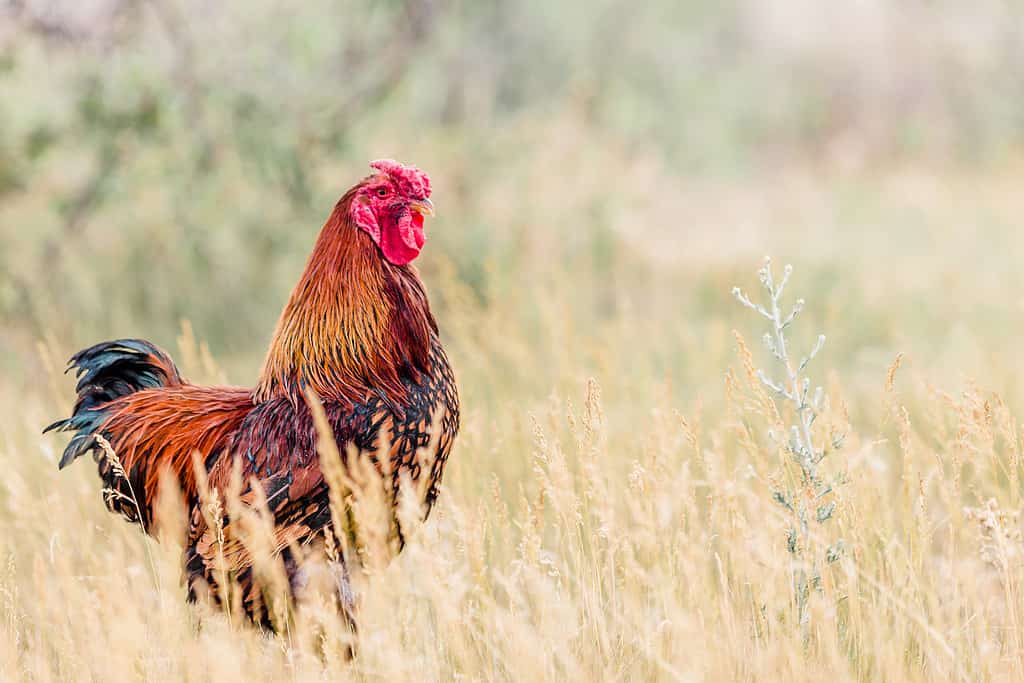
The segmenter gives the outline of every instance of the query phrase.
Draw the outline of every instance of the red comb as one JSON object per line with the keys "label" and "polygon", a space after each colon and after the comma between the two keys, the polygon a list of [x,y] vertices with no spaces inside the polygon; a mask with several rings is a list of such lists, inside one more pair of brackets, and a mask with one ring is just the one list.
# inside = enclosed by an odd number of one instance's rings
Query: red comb
{"label": "red comb", "polygon": [[370,166],[376,170],[389,176],[396,184],[400,192],[413,199],[427,199],[431,193],[431,187],[429,178],[425,173],[415,167],[405,165],[390,159],[382,159],[371,162]]}

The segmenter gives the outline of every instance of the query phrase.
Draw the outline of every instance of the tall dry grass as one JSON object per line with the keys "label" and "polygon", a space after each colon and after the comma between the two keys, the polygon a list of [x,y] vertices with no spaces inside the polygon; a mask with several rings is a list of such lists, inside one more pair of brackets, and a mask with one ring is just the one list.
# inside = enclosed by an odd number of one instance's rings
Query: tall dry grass
{"label": "tall dry grass", "polygon": [[[536,340],[496,310],[459,295],[459,284],[442,280],[432,283],[454,302],[444,322],[466,395],[466,417],[438,507],[394,562],[363,562],[354,571],[359,598],[357,653],[349,661],[344,623],[326,602],[313,602],[276,637],[256,632],[225,611],[185,605],[179,574],[180,549],[171,537],[158,544],[102,510],[97,480],[85,463],[59,475],[54,466],[59,440],[39,437],[38,426],[66,405],[65,379],[4,397],[0,539],[0,670],[8,680],[822,680],[1015,680],[1024,675],[1021,582],[1021,432],[1011,390],[1006,397],[968,382],[956,392],[952,375],[894,353],[858,364],[825,351],[817,362],[832,368],[826,387],[833,420],[850,425],[844,450],[829,466],[842,476],[828,533],[844,539],[841,559],[821,566],[820,585],[807,596],[808,629],[801,628],[787,539],[790,521],[771,493],[795,473],[789,456],[766,435],[778,417],[743,347],[738,352],[729,327],[751,337],[758,328],[741,316],[727,323],[715,312],[679,329],[676,315],[648,320],[623,305],[600,326],[582,329],[560,315],[568,302],[559,294],[537,304]],[[870,307],[855,297],[828,322],[830,338],[841,344]],[[188,333],[178,355],[196,380],[221,374]],[[643,338],[644,325],[671,336],[677,368],[657,367],[659,342]],[[729,301],[728,278],[753,286],[753,274],[702,275],[694,287],[722,285],[722,301]],[[791,286],[810,299],[807,316],[822,318],[808,288],[817,276],[797,273]],[[505,363],[551,374],[519,383],[502,374]],[[844,303],[820,288],[826,309]],[[65,352],[44,345],[51,366]],[[699,302],[683,296],[682,309],[696,312]],[[554,358],[529,356],[544,347]]]}

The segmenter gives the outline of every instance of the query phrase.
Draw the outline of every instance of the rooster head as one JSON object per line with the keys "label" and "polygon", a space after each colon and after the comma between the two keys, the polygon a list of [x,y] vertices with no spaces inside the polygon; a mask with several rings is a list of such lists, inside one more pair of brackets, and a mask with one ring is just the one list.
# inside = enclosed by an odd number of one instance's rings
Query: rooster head
{"label": "rooster head", "polygon": [[433,206],[430,200],[431,186],[428,176],[418,169],[392,160],[378,160],[370,164],[378,172],[368,177],[360,184],[350,205],[351,218],[357,227],[369,234],[387,260],[396,265],[406,265],[417,257],[425,242],[424,217],[433,215]]}

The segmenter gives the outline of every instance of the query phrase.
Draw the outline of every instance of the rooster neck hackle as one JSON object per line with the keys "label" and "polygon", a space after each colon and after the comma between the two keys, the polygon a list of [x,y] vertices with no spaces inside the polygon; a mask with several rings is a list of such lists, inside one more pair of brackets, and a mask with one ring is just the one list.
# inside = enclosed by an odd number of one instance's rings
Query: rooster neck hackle
{"label": "rooster neck hackle", "polygon": [[303,389],[310,388],[325,401],[357,402],[374,393],[394,402],[407,398],[404,380],[429,371],[430,345],[436,328],[423,287],[414,267],[387,264],[370,238],[351,223],[350,208],[358,186],[341,198],[321,231],[305,269],[278,322],[253,399],[260,403],[283,395],[301,403]]}

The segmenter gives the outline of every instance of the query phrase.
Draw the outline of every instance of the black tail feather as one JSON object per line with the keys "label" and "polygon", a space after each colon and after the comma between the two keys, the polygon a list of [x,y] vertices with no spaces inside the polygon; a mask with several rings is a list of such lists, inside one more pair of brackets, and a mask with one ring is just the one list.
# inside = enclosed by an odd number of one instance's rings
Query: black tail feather
{"label": "black tail feather", "polygon": [[105,406],[116,399],[141,390],[159,387],[180,385],[184,382],[170,357],[163,351],[149,342],[136,339],[123,339],[98,344],[78,352],[69,361],[68,371],[75,370],[78,381],[76,388],[77,398],[71,417],[56,421],[45,428],[44,433],[55,431],[76,431],[75,435],[67,446],[59,463],[59,468],[64,468],[78,457],[98,447],[95,436],[106,417]]}

